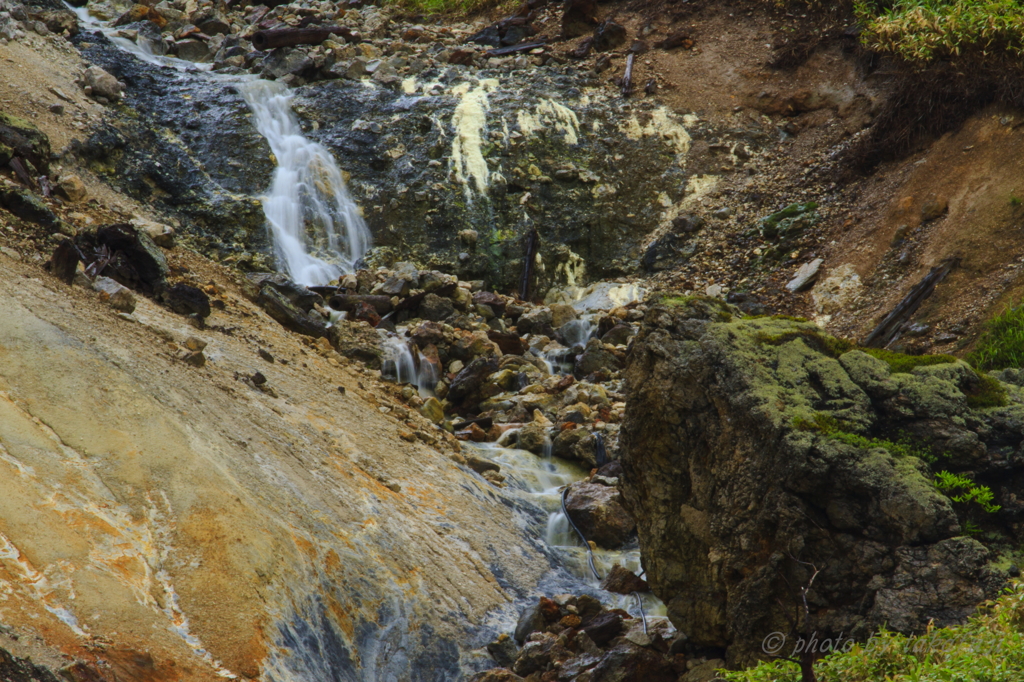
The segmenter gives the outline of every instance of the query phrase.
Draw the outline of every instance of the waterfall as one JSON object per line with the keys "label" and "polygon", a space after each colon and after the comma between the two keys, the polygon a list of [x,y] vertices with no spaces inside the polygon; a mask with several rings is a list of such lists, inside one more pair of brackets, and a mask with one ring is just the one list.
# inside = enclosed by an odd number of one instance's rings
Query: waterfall
{"label": "waterfall", "polygon": [[238,90],[253,112],[257,129],[268,141],[277,163],[271,188],[263,199],[263,208],[272,234],[275,251],[284,270],[294,281],[306,285],[322,285],[334,280],[342,273],[351,272],[370,246],[369,231],[347,189],[339,169],[329,151],[321,145],[305,137],[290,106],[291,94],[285,85],[274,81],[250,80],[237,85]]}
{"label": "waterfall", "polygon": [[435,387],[440,378],[435,368],[413,344],[396,336],[389,336],[384,338],[383,345],[385,356],[383,361],[382,374],[386,377],[398,382],[411,384],[417,387],[420,395],[425,398],[433,396]]}

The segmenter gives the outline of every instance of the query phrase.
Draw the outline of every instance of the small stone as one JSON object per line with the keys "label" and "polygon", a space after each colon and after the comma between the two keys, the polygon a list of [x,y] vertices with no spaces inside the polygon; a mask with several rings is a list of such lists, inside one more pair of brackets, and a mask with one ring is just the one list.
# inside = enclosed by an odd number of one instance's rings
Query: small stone
{"label": "small stone", "polygon": [[261,372],[257,371],[251,376],[251,380],[255,386],[261,386],[267,383],[267,378]]}
{"label": "small stone", "polygon": [[259,349],[258,354],[262,359],[273,364],[275,360],[271,353],[270,353],[264,349]]}
{"label": "small stone", "polygon": [[435,397],[429,397],[420,409],[421,414],[435,424],[441,424],[444,420],[444,410],[440,401]]}
{"label": "small stone", "polygon": [[86,93],[94,97],[103,97],[115,102],[121,98],[123,88],[120,82],[112,75],[103,69],[97,66],[92,66],[85,70],[82,79]]}
{"label": "small stone", "polygon": [[134,294],[127,288],[110,278],[106,277],[98,277],[92,284],[93,288],[99,292],[101,300],[108,302],[110,306],[116,310],[127,313],[133,313],[136,306],[136,300]]}
{"label": "small stone", "polygon": [[205,366],[207,358],[202,351],[198,351],[190,353],[184,357],[184,361],[188,364],[198,368]]}
{"label": "small stone", "polygon": [[57,188],[60,194],[70,201],[75,202],[79,202],[85,199],[87,195],[87,191],[84,183],[79,176],[72,174],[62,174],[57,184]]}
{"label": "small stone", "polygon": [[191,336],[186,339],[185,344],[186,348],[192,351],[200,351],[204,350],[207,345],[207,342],[195,336]]}
{"label": "small stone", "polygon": [[823,259],[819,258],[806,263],[800,267],[792,280],[786,285],[786,289],[793,293],[797,293],[805,290],[811,286],[818,276]]}

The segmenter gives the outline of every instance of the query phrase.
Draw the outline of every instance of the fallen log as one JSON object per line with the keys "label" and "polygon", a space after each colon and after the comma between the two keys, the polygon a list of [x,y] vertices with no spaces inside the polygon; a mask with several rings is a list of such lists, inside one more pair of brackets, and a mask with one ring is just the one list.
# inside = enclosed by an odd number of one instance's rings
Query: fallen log
{"label": "fallen log", "polygon": [[490,57],[517,53],[531,50],[537,48],[547,46],[546,42],[540,41],[542,42],[537,42],[521,44],[493,49],[485,52],[485,56]]}
{"label": "fallen log", "polygon": [[338,27],[291,28],[257,31],[252,37],[252,43],[255,49],[263,51],[279,47],[302,45],[312,45],[319,44],[331,36],[340,36],[350,41],[354,34],[350,28],[337,26]]}
{"label": "fallen log", "polygon": [[903,325],[918,309],[925,300],[933,293],[935,288],[958,262],[957,258],[951,258],[943,261],[929,272],[876,327],[864,340],[862,345],[866,347],[884,348],[897,339]]}
{"label": "fallen log", "polygon": [[628,56],[627,60],[625,73],[621,81],[621,93],[623,97],[629,97],[632,87],[632,74],[636,53],[631,51]]}

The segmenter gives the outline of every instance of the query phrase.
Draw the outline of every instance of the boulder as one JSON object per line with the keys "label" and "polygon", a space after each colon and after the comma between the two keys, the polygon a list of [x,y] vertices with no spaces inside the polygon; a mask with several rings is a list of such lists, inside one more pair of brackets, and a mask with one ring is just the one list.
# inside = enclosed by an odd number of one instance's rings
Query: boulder
{"label": "boulder", "polygon": [[326,336],[328,332],[327,326],[322,317],[317,314],[311,314],[304,311],[292,302],[274,286],[269,284],[262,287],[256,301],[271,317],[290,330],[300,334],[317,338]]}
{"label": "boulder", "polygon": [[[811,626],[820,638],[839,635],[864,639],[884,624],[908,633],[963,621],[1003,586],[1005,576],[984,559],[990,554],[975,541],[961,538],[963,518],[985,525],[993,535],[1015,536],[1002,514],[1019,508],[1014,490],[1024,474],[1008,474],[1002,447],[1024,435],[1024,409],[1011,405],[972,412],[967,397],[975,373],[962,362],[947,362],[896,373],[890,364],[826,336],[813,324],[774,318],[744,319],[738,310],[721,301],[693,300],[651,305],[631,349],[624,374],[629,406],[620,436],[623,498],[636,520],[650,588],[666,603],[671,621],[697,646],[725,646],[729,665],[745,665],[763,656],[761,641],[772,632],[788,632],[793,611],[802,607],[798,589],[817,571],[811,603]],[[959,509],[933,485],[935,473],[914,452],[931,459],[928,448],[961,442],[975,480],[991,485],[1000,514]],[[898,447],[887,439],[916,433],[913,443]]]}
{"label": "boulder", "polygon": [[410,332],[410,339],[421,349],[429,345],[437,346],[445,342],[445,337],[444,330],[440,323],[433,321],[424,321]]}
{"label": "boulder", "polygon": [[135,295],[126,287],[107,277],[98,277],[93,283],[93,288],[100,293],[100,298],[105,301],[114,309],[126,313],[130,313],[134,312],[136,305]]}
{"label": "boulder", "polygon": [[573,373],[576,378],[580,379],[597,372],[611,373],[620,369],[623,365],[614,354],[604,349],[599,340],[593,339],[587,344],[586,350],[577,358],[574,368]]}
{"label": "boulder", "polygon": [[555,303],[549,306],[551,313],[551,319],[550,324],[552,328],[559,329],[568,323],[577,319],[577,314],[575,309],[571,305]]}
{"label": "boulder", "polygon": [[194,315],[199,318],[206,318],[212,313],[208,295],[199,288],[182,283],[178,283],[161,291],[159,297],[170,309],[179,314],[186,315]]}
{"label": "boulder", "polygon": [[520,316],[516,324],[516,329],[520,335],[531,334],[544,334],[549,336],[553,336],[553,329],[552,325],[553,315],[551,309],[544,307],[536,308]]}
{"label": "boulder", "polygon": [[616,549],[627,543],[636,533],[636,524],[622,505],[622,499],[618,489],[600,484],[589,483],[584,481],[572,484],[566,497],[566,510],[573,521],[588,541],[592,541],[607,549]]}
{"label": "boulder", "polygon": [[594,32],[594,39],[592,44],[594,51],[603,52],[615,49],[624,43],[627,38],[627,31],[623,26],[613,21],[609,20],[602,23]]}
{"label": "boulder", "polygon": [[29,121],[24,119],[0,112],[0,167],[6,166],[14,157],[18,157],[30,163],[38,174],[44,175],[49,173],[49,166],[51,149],[48,137]]}
{"label": "boulder", "polygon": [[313,310],[315,306],[324,306],[324,300],[321,295],[279,273],[249,273],[246,278],[250,285],[247,289],[247,293],[252,294],[255,289],[256,296],[249,296],[255,299],[263,288],[270,287],[274,289],[288,300],[294,306],[307,313]]}
{"label": "boulder", "polygon": [[446,399],[454,403],[461,403],[466,409],[473,409],[481,400],[480,391],[484,384],[486,378],[498,370],[498,360],[494,358],[482,357],[477,357],[461,370],[452,381]]}
{"label": "boulder", "polygon": [[347,358],[358,361],[373,369],[381,369],[384,354],[380,336],[376,330],[365,322],[341,320],[328,329],[327,336],[331,344],[339,354]]}
{"label": "boulder", "polygon": [[634,573],[616,563],[602,580],[600,588],[607,591],[620,594],[630,594],[633,592],[647,592],[649,589],[648,583]]}
{"label": "boulder", "polygon": [[85,70],[82,79],[83,87],[87,95],[94,97],[103,97],[111,101],[117,101],[121,98],[123,90],[122,84],[112,75],[98,66],[91,66]]}
{"label": "boulder", "polygon": [[588,468],[597,468],[596,453],[596,438],[585,429],[579,428],[560,430],[553,440],[553,455],[564,459],[578,461]]}
{"label": "boulder", "polygon": [[439,296],[433,293],[427,293],[420,305],[418,311],[418,316],[425,320],[438,321],[442,321],[454,314],[455,310],[454,305],[450,299]]}
{"label": "boulder", "polygon": [[520,682],[525,679],[505,668],[497,668],[491,670],[480,672],[475,674],[469,678],[468,682]]}
{"label": "boulder", "polygon": [[620,324],[615,326],[601,337],[602,344],[617,345],[627,345],[634,334],[634,330],[630,325]]}
{"label": "boulder", "polygon": [[520,428],[517,439],[517,448],[529,451],[535,454],[542,454],[546,446],[549,441],[547,428],[537,422],[532,422]]}
{"label": "boulder", "polygon": [[21,219],[55,231],[60,228],[61,222],[57,215],[47,207],[45,203],[30,191],[18,188],[0,189],[0,207]]}
{"label": "boulder", "polygon": [[124,285],[148,295],[152,295],[164,289],[169,268],[164,254],[148,235],[129,223],[102,226],[93,234],[80,236],[79,245],[85,254],[97,253],[99,249],[105,249],[111,256],[109,262],[98,274],[109,276]]}

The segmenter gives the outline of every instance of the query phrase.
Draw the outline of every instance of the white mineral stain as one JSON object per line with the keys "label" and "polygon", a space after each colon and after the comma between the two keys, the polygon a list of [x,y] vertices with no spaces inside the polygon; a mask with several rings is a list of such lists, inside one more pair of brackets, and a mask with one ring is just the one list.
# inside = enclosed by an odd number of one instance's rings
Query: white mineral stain
{"label": "white mineral stain", "polygon": [[658,137],[671,147],[677,155],[677,162],[682,165],[690,148],[691,138],[685,127],[667,107],[662,106],[650,112],[650,120],[645,124],[641,124],[639,118],[634,114],[620,126],[620,131],[632,140],[639,140],[645,137]]}
{"label": "white mineral stain", "polygon": [[415,94],[417,89],[417,81],[415,76],[411,76],[403,80],[401,85],[403,93],[410,95]]}
{"label": "white mineral stain", "polygon": [[489,170],[482,152],[484,131],[486,127],[486,115],[488,108],[487,95],[499,85],[497,79],[486,79],[480,81],[473,89],[469,83],[461,84],[452,90],[452,94],[461,98],[453,114],[452,122],[455,132],[452,148],[452,160],[457,180],[466,187],[467,200],[471,198],[473,188],[480,194],[485,194],[489,184]]}
{"label": "white mineral stain", "polygon": [[580,125],[578,117],[571,109],[548,98],[537,104],[532,114],[526,110],[517,111],[517,120],[521,133],[527,137],[547,129],[552,129],[563,133],[565,143],[569,145],[578,145]]}

